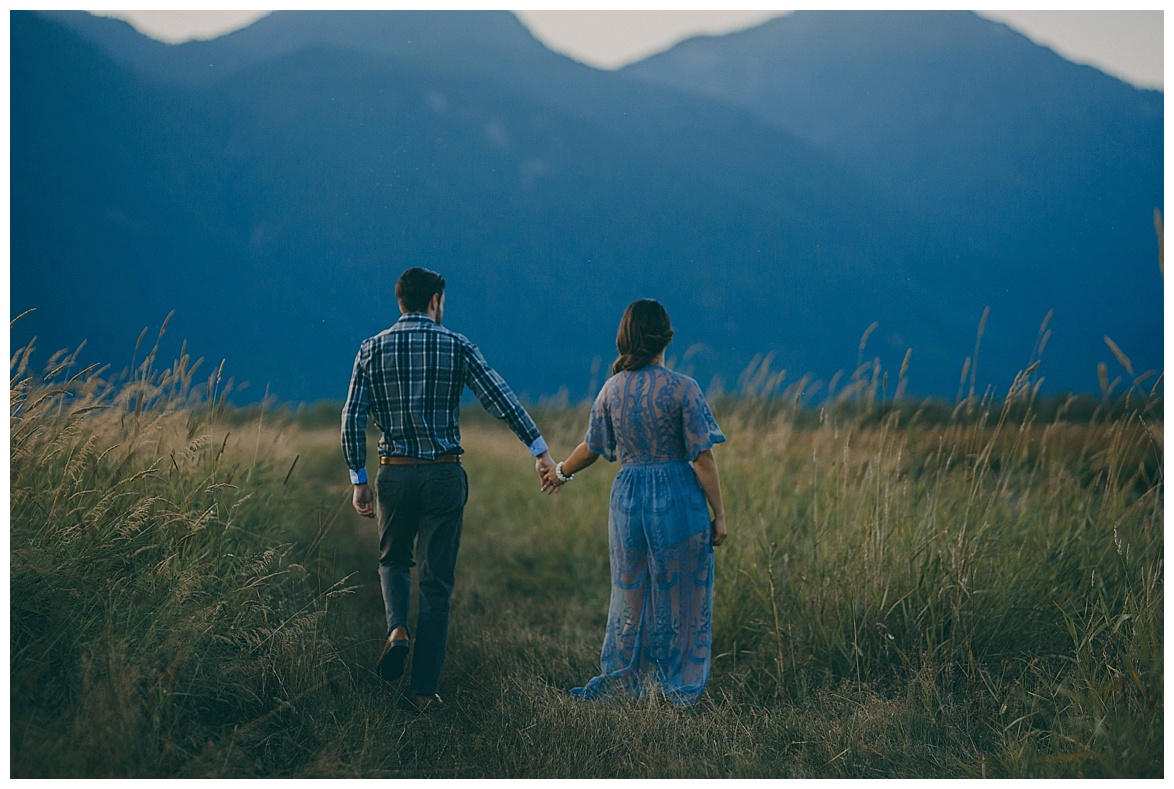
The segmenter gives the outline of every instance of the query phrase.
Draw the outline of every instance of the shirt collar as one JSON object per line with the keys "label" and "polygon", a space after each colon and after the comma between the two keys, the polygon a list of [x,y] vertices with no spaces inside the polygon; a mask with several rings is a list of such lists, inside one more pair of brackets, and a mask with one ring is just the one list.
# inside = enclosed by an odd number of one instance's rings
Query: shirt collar
{"label": "shirt collar", "polygon": [[403,313],[396,323],[411,322],[420,322],[425,321],[429,323],[436,323],[428,314],[413,312],[411,313]]}

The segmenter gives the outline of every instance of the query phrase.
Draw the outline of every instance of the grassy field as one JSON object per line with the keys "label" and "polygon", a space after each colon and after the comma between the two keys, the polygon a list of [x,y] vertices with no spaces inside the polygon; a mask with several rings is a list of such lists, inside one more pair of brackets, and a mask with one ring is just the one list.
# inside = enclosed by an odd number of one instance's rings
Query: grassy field
{"label": "grassy field", "polygon": [[[596,674],[609,592],[606,541],[607,496],[617,465],[596,464],[555,497],[541,496],[526,450],[504,426],[473,412],[463,422],[470,484],[448,656],[440,690],[449,707],[422,718],[405,707],[406,684],[381,683],[371,668],[384,634],[374,524],[352,513],[334,412],[226,409],[222,382],[194,375],[187,358],[160,370],[151,355],[123,382],[69,366],[34,377],[18,353],[11,394],[11,776],[16,777],[1032,777],[1158,777],[1163,775],[1163,430],[1161,401],[1137,390],[1074,421],[1063,407],[1036,408],[1027,386],[1005,401],[885,408],[864,398],[800,409],[777,397],[718,398],[712,405],[729,441],[717,449],[732,535],[717,552],[712,679],[700,704],[683,711],[659,701],[580,704],[564,691]],[[586,429],[584,406],[534,412],[556,454],[565,457]]]}

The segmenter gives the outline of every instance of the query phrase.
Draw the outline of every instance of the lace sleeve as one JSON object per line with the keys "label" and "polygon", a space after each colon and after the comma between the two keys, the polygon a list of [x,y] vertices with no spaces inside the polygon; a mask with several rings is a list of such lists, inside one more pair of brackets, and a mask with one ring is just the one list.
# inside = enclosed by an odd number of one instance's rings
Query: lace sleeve
{"label": "lace sleeve", "polygon": [[692,462],[698,455],[718,443],[724,442],[726,438],[717,424],[698,384],[690,378],[684,392],[681,411],[682,425],[682,433],[687,457]]}
{"label": "lace sleeve", "polygon": [[592,406],[588,428],[585,440],[589,450],[603,457],[610,462],[614,462],[616,458],[616,441],[615,432],[607,396],[609,386],[605,383]]}

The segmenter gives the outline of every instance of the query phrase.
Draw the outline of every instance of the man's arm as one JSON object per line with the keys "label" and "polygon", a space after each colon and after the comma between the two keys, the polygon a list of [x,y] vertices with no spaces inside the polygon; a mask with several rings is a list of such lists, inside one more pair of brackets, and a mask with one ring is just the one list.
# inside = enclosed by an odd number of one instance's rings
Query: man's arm
{"label": "man's arm", "polygon": [[351,481],[354,486],[352,502],[356,512],[365,517],[374,517],[373,498],[368,483],[366,471],[366,437],[365,433],[368,417],[370,393],[366,376],[361,362],[363,353],[361,348],[355,360],[347,398],[342,411],[342,424],[341,439],[343,454],[349,470]]}
{"label": "man's arm", "polygon": [[553,468],[547,445],[536,425],[502,377],[490,367],[475,345],[469,343],[465,346],[467,367],[466,383],[489,413],[498,418],[504,420],[537,460],[536,467],[540,476],[546,468]]}

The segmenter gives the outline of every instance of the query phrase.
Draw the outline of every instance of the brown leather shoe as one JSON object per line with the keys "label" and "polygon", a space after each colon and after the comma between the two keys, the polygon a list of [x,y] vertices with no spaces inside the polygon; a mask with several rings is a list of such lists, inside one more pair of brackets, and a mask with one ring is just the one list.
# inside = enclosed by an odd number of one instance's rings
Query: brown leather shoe
{"label": "brown leather shoe", "polygon": [[386,681],[393,681],[398,679],[402,676],[407,655],[410,649],[410,641],[406,639],[394,639],[389,635],[377,660],[375,668],[378,675]]}
{"label": "brown leather shoe", "polygon": [[444,707],[444,703],[440,696],[436,694],[432,694],[431,696],[415,695],[413,703],[417,712],[421,714],[440,709]]}

